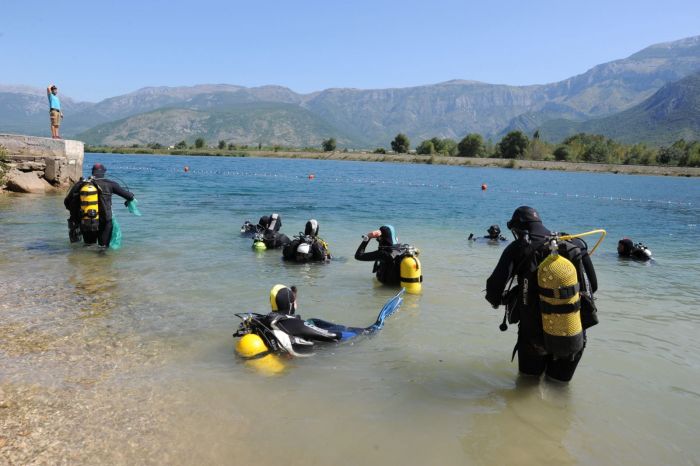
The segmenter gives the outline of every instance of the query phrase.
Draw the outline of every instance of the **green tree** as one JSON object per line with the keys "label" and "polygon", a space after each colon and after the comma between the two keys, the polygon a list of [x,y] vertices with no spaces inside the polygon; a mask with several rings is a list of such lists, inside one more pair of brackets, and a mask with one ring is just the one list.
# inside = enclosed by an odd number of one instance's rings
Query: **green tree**
{"label": "green tree", "polygon": [[204,139],[200,137],[195,140],[195,148],[196,148],[200,149],[204,147],[205,143],[205,141]]}
{"label": "green tree", "polygon": [[237,148],[235,144],[233,143],[229,143],[228,146],[228,150],[236,150]]}
{"label": "green tree", "polygon": [[442,139],[436,138],[432,138],[431,140],[435,146],[436,152],[442,154],[450,156],[456,155],[458,150],[456,142],[452,139],[448,138]]}
{"label": "green tree", "polygon": [[322,142],[322,147],[323,151],[327,152],[331,152],[335,150],[336,148],[336,139],[334,138],[330,138],[323,141]]}
{"label": "green tree", "polygon": [[418,154],[425,155],[431,155],[435,153],[436,149],[433,141],[431,140],[426,140],[424,141],[423,141],[417,146],[416,151]]}
{"label": "green tree", "polygon": [[686,145],[685,153],[684,157],[679,160],[679,165],[681,166],[696,167],[700,166],[700,141],[695,141]]}
{"label": "green tree", "polygon": [[386,149],[381,147],[377,148],[372,152],[375,154],[386,154]]}
{"label": "green tree", "polygon": [[482,136],[479,134],[474,133],[470,133],[465,136],[458,144],[458,155],[464,157],[481,157],[484,153],[485,148]]}
{"label": "green tree", "polygon": [[397,153],[407,153],[410,148],[410,141],[408,137],[403,133],[399,133],[394,139],[391,143],[392,150]]}
{"label": "green tree", "polygon": [[555,158],[555,160],[560,161],[567,161],[571,160],[572,155],[570,150],[568,146],[564,145],[560,145],[554,150],[553,154]]}
{"label": "green tree", "polygon": [[226,142],[224,140],[220,140],[218,143],[218,147],[221,151],[222,150],[226,148]]}
{"label": "green tree", "polygon": [[501,141],[498,144],[498,150],[501,156],[500,157],[513,159],[522,158],[528,146],[529,142],[527,136],[520,131],[511,131],[503,137]]}
{"label": "green tree", "polygon": [[656,151],[648,148],[644,144],[640,143],[627,148],[623,156],[623,164],[650,165],[656,163]]}
{"label": "green tree", "polygon": [[581,156],[581,160],[587,162],[604,162],[608,160],[609,154],[609,150],[608,145],[601,141],[597,141],[592,144],[586,147]]}
{"label": "green tree", "polygon": [[185,140],[183,140],[179,142],[175,145],[176,150],[177,149],[185,149],[187,148],[187,144]]}
{"label": "green tree", "polygon": [[685,156],[685,151],[679,147],[679,145],[675,144],[670,147],[661,147],[658,152],[657,159],[660,164],[667,165],[677,165]]}

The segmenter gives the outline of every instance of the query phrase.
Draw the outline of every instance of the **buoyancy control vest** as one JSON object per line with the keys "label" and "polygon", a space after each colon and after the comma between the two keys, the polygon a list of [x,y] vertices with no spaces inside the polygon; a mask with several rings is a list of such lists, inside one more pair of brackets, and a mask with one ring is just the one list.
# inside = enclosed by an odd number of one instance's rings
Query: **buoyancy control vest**
{"label": "buoyancy control vest", "polygon": [[83,232],[96,232],[99,228],[99,211],[98,200],[99,190],[95,184],[92,181],[88,180],[81,186],[80,191],[81,220],[80,227]]}
{"label": "buoyancy control vest", "polygon": [[299,262],[319,261],[323,261],[331,258],[330,252],[327,244],[322,238],[301,234],[301,233],[289,243],[284,246],[283,251],[283,258],[286,260],[291,260]]}
{"label": "buoyancy control vest", "polygon": [[584,348],[584,330],[598,323],[597,315],[590,283],[583,264],[583,258],[587,251],[587,244],[581,239],[560,241],[555,236],[542,241],[531,243],[521,266],[517,268],[518,286],[506,294],[506,312],[510,323],[520,322],[520,330],[529,342],[558,358],[569,358]]}

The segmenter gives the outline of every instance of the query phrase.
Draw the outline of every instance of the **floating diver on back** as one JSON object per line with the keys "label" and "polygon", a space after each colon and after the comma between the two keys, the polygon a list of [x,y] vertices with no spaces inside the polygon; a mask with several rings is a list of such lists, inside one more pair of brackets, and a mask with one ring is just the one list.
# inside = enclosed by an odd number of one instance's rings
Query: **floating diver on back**
{"label": "floating diver on back", "polygon": [[272,312],[266,315],[251,313],[240,313],[236,314],[242,321],[233,337],[241,339],[236,342],[236,353],[246,359],[249,364],[266,373],[278,373],[285,367],[277,356],[285,354],[292,356],[311,356],[318,345],[345,342],[361,336],[372,335],[383,328],[385,320],[397,311],[402,303],[403,290],[385,303],[374,323],[367,327],[350,327],[315,318],[304,320],[297,313],[297,290],[295,286],[275,285],[270,292],[270,301]]}
{"label": "floating diver on back", "polygon": [[327,261],[331,259],[331,256],[327,242],[318,236],[319,230],[319,224],[314,218],[306,222],[305,231],[297,236],[288,244],[283,247],[283,258],[286,260],[299,262],[320,261]]}

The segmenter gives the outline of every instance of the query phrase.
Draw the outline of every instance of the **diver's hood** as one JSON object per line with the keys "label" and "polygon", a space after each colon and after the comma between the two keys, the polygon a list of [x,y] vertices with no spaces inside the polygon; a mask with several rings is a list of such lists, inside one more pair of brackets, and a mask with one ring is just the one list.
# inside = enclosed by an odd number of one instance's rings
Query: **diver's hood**
{"label": "diver's hood", "polygon": [[379,228],[381,235],[379,239],[380,244],[387,246],[392,246],[398,243],[398,239],[393,226],[389,225],[384,225]]}

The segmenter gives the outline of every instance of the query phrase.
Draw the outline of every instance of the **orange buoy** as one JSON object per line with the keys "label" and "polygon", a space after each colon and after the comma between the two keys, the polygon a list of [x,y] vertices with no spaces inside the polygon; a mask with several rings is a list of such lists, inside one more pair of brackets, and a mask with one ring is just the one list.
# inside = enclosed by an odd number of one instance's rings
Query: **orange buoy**
{"label": "orange buoy", "polygon": [[488,185],[484,183],[484,184],[481,185],[481,190],[483,191],[487,190],[488,186]]}
{"label": "orange buoy", "polygon": [[309,174],[308,176],[308,180],[309,179],[311,180],[315,178],[315,175],[313,174]]}
{"label": "orange buoy", "polygon": [[184,166],[184,171],[185,173],[189,172],[189,166]]}

